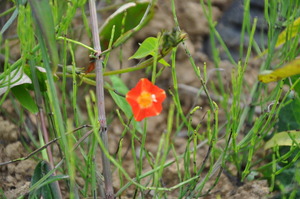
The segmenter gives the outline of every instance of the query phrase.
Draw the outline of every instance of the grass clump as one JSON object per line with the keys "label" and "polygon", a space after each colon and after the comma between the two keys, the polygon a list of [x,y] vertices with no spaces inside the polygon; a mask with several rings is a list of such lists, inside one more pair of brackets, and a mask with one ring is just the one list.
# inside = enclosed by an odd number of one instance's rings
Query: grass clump
{"label": "grass clump", "polygon": [[[267,46],[262,46],[254,39],[257,32],[258,19],[250,16],[251,0],[244,1],[243,21],[240,32],[239,61],[235,60],[230,49],[217,30],[211,1],[199,1],[210,31],[210,45],[213,59],[197,62],[187,44],[189,35],[182,30],[175,1],[171,1],[169,7],[172,13],[175,26],[173,30],[164,30],[144,40],[135,52],[126,57],[126,42],[133,39],[135,34],[148,26],[159,2],[154,0],[147,2],[124,2],[120,5],[109,2],[97,12],[94,1],[38,1],[28,0],[28,2],[15,2],[13,7],[1,13],[0,17],[10,16],[1,30],[1,49],[3,65],[0,76],[1,98],[0,104],[11,100],[15,113],[8,112],[5,106],[1,106],[1,114],[9,118],[11,114],[16,114],[19,119],[10,118],[12,122],[24,128],[26,139],[30,140],[30,144],[24,142],[28,151],[27,156],[0,163],[3,167],[29,159],[37,160],[37,165],[33,173],[30,188],[18,197],[45,198],[81,198],[96,197],[169,198],[227,197],[226,191],[220,191],[219,184],[230,181],[238,188],[267,179],[265,196],[297,198],[299,194],[299,109],[299,62],[297,58],[299,51],[299,3],[280,0],[276,2],[265,0],[264,16],[267,26]],[[193,72],[193,85],[183,85],[181,77],[185,75],[178,72],[179,53],[183,53],[189,64],[183,67]],[[20,49],[20,58],[12,62],[11,40],[17,41]],[[88,68],[81,67],[77,58],[79,49],[85,49]],[[196,94],[196,98],[190,106],[181,88],[188,88]],[[222,67],[219,48],[226,52],[231,67]],[[99,31],[98,26],[99,15],[104,16],[105,10],[115,10],[106,19]],[[6,34],[11,26],[16,26],[18,38],[9,38]],[[246,81],[252,71],[260,72],[259,80]],[[29,115],[37,117],[33,128],[24,122]],[[139,60],[134,67],[123,65],[124,59]],[[150,80],[142,79],[135,89],[128,92],[139,80],[139,76]],[[114,69],[116,53],[120,68]],[[275,82],[268,84],[267,78],[276,78]],[[81,37],[87,39],[90,44],[82,42]],[[160,104],[166,97],[162,111]],[[224,71],[229,74],[229,78],[224,78]],[[260,65],[251,69],[258,60]],[[208,66],[208,62],[214,65],[213,69]]]}

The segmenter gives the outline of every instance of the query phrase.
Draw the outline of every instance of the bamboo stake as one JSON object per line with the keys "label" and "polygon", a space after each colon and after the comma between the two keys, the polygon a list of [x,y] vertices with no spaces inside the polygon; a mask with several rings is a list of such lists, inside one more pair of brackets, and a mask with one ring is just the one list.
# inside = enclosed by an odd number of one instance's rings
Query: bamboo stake
{"label": "bamboo stake", "polygon": [[[98,120],[100,124],[100,128],[99,132],[100,136],[103,141],[105,147],[108,148],[107,125],[105,112],[104,95],[104,88],[103,73],[102,69],[103,61],[102,57],[100,56],[101,52],[101,49],[99,36],[97,16],[96,9],[95,0],[89,0],[90,18],[92,30],[94,48],[96,52],[96,56],[97,58],[95,63],[96,73],[96,92],[97,100],[98,116]],[[113,199],[114,195],[112,183],[112,177],[110,169],[110,164],[109,160],[101,150],[103,168],[103,172],[105,184],[105,194],[107,199]]]}

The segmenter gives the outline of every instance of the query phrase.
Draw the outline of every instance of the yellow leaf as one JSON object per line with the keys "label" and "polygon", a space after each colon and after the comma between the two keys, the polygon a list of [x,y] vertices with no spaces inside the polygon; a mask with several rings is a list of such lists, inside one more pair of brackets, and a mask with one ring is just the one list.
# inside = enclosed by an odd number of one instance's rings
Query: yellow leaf
{"label": "yellow leaf", "polygon": [[300,59],[295,59],[284,66],[266,74],[261,74],[258,76],[258,80],[264,83],[267,83],[281,80],[281,79],[295,75],[300,74]]}
{"label": "yellow leaf", "polygon": [[[291,24],[287,26],[287,28],[282,31],[279,35],[277,39],[277,41],[275,45],[276,48],[283,44],[287,41],[293,38],[299,33],[300,29],[300,17],[299,17]],[[257,56],[260,57],[267,53],[268,51],[268,49],[266,49],[259,55]]]}
{"label": "yellow leaf", "polygon": [[[285,131],[283,132],[277,133],[268,141],[266,143],[264,148],[267,149],[271,148],[275,146],[291,146],[296,143],[294,142],[295,140],[298,143],[300,143],[300,131]],[[293,139],[290,138],[292,137]],[[294,141],[292,140],[294,139]]]}
{"label": "yellow leaf", "polygon": [[282,31],[278,37],[277,41],[275,46],[277,47],[283,44],[288,40],[294,37],[299,33],[300,17],[298,18],[290,25],[284,30]]}

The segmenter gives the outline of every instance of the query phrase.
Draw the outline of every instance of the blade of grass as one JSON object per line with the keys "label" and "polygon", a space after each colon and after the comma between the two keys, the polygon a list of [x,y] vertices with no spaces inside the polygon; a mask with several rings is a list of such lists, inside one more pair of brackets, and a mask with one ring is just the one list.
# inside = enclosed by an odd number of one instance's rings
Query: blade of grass
{"label": "blade of grass", "polygon": [[[68,142],[65,133],[64,135],[65,129],[63,123],[62,115],[60,110],[57,92],[56,88],[54,83],[53,74],[56,70],[58,61],[58,55],[56,46],[55,33],[52,14],[50,6],[48,1],[44,0],[42,1],[38,1],[30,0],[29,2],[31,5],[33,18],[36,26],[36,32],[42,53],[42,57],[44,65],[46,70],[47,80],[47,91],[50,103],[51,108],[53,111],[54,121],[54,125],[59,137],[61,137],[60,146],[65,155],[66,159],[66,164],[69,172],[71,171],[69,158],[68,152],[69,152],[68,146]],[[52,60],[52,67],[50,67],[50,59]],[[48,55],[48,50],[50,53],[50,57]],[[45,46],[47,42],[47,47]],[[44,14],[47,13],[47,16]],[[68,174],[71,175],[71,173]]]}
{"label": "blade of grass", "polygon": [[33,16],[37,27],[43,36],[45,44],[46,44],[48,51],[50,55],[51,65],[52,72],[55,74],[58,66],[58,62],[59,58],[58,57],[58,53],[56,45],[55,32],[53,17],[50,5],[49,6],[49,1],[45,0],[38,0],[40,1],[33,0],[29,0],[31,7]]}

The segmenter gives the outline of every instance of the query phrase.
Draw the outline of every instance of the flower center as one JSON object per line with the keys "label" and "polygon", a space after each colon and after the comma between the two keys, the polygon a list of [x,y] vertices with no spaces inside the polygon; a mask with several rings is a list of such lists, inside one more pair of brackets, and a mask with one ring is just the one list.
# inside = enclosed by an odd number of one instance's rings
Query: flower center
{"label": "flower center", "polygon": [[148,92],[142,92],[140,96],[138,97],[137,101],[141,108],[146,108],[152,105],[153,104],[151,103],[156,101],[155,95]]}

